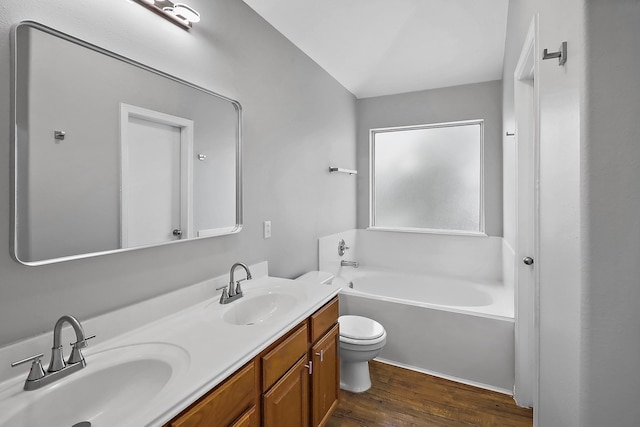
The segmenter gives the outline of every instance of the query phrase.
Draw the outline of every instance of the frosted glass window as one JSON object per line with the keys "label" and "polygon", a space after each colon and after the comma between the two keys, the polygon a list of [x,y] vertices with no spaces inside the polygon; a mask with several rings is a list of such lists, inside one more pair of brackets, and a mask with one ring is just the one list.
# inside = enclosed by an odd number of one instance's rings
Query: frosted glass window
{"label": "frosted glass window", "polygon": [[432,231],[462,233],[484,233],[482,188],[483,182],[482,169],[483,143],[483,120],[397,128],[371,129],[371,228],[398,229],[409,231]]}

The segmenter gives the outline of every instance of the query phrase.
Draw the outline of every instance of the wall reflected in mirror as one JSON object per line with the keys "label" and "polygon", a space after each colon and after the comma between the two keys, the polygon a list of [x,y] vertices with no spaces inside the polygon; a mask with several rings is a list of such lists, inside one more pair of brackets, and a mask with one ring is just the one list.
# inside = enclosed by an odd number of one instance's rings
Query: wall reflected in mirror
{"label": "wall reflected in mirror", "polygon": [[33,22],[23,22],[14,28],[15,183],[14,214],[14,256],[19,262],[34,265],[189,239],[234,233],[240,230],[242,222],[241,189],[241,109],[237,102]]}

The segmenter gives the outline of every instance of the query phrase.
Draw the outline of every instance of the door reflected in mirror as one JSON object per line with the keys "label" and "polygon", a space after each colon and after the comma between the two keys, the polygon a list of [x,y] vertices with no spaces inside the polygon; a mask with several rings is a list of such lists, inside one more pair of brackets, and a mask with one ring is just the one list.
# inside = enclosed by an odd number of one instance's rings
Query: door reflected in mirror
{"label": "door reflected in mirror", "polygon": [[242,226],[241,139],[241,109],[238,102],[36,23],[23,21],[13,29],[15,131],[14,138],[14,257],[26,265],[36,265],[191,239],[239,232]]}

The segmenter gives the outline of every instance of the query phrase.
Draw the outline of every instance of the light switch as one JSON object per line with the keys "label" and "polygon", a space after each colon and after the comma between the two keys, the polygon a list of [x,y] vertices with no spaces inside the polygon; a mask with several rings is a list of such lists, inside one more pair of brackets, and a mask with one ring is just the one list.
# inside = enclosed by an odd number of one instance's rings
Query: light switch
{"label": "light switch", "polygon": [[263,235],[264,239],[272,238],[271,237],[271,221],[264,221],[263,226]]}

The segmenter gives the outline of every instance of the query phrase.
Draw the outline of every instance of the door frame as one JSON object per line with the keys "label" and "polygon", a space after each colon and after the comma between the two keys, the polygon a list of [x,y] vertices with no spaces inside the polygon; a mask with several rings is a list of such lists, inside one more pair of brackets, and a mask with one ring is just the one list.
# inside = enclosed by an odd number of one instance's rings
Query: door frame
{"label": "door frame", "polygon": [[[514,74],[514,106],[516,126],[516,148],[515,152],[516,172],[515,206],[516,210],[516,238],[514,266],[515,280],[515,372],[514,399],[521,406],[537,408],[538,399],[539,345],[539,245],[539,156],[540,144],[539,59],[537,55],[539,35],[538,15],[534,14]],[[534,262],[532,266],[525,266],[522,259],[527,256],[533,258]],[[533,268],[533,274],[527,273],[526,268]]]}
{"label": "door frame", "polygon": [[130,118],[135,118],[180,128],[180,134],[180,229],[182,233],[178,238],[183,239],[193,237],[193,168],[194,122],[188,119],[120,102],[120,179],[120,248],[128,248],[128,233],[129,225],[125,214],[128,210],[130,198],[127,183],[129,179],[128,171],[129,167],[128,147],[129,141],[128,128],[127,124]]}

